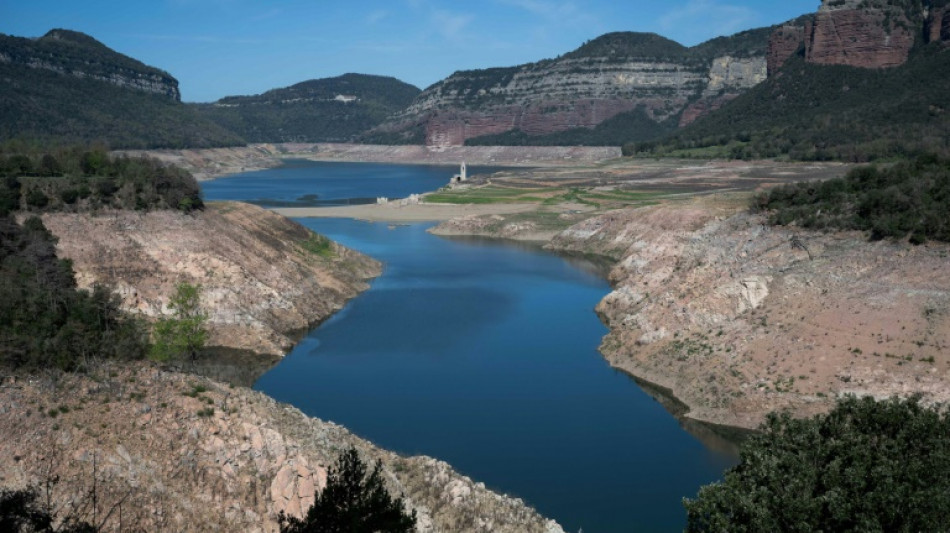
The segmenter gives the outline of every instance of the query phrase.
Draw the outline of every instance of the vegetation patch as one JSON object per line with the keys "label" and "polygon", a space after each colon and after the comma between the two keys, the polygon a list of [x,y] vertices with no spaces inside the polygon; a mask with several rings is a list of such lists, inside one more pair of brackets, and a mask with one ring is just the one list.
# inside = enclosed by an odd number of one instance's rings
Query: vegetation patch
{"label": "vegetation patch", "polygon": [[0,302],[0,364],[14,368],[40,369],[53,367],[65,370],[81,369],[100,359],[139,359],[145,355],[148,334],[141,323],[124,315],[120,310],[118,297],[99,285],[91,291],[77,289],[71,262],[56,258],[55,239],[38,217],[28,217],[20,227],[11,215],[0,217]]}
{"label": "vegetation patch", "polygon": [[709,158],[723,157],[741,159],[784,158],[795,160],[840,160],[858,162],[906,157],[928,152],[950,154],[950,93],[946,89],[950,80],[950,55],[940,43],[916,48],[905,65],[888,69],[868,69],[855,67],[809,64],[800,56],[792,57],[777,74],[725,105],[719,110],[664,138],[645,139],[629,138],[623,148],[624,155]]}
{"label": "vegetation patch", "polygon": [[877,401],[869,397],[858,399],[852,396],[841,400],[831,413],[809,419],[795,419],[787,414],[771,414],[759,432],[743,443],[739,465],[727,471],[722,482],[703,487],[695,500],[685,500],[689,532],[818,531],[942,531],[950,521],[950,415],[922,406],[917,399]]}
{"label": "vegetation patch", "polygon": [[911,162],[902,162],[887,168],[869,166],[853,169],[845,177],[818,182],[806,182],[778,187],[755,197],[752,210],[768,212],[769,223],[779,225],[795,225],[815,229],[868,230],[872,238],[909,238],[911,243],[920,244],[929,239],[950,243],[950,158],[923,156]]}
{"label": "vegetation patch", "polygon": [[311,232],[309,236],[304,240],[298,243],[301,248],[307,253],[319,256],[325,258],[331,258],[335,256],[332,245],[332,241],[324,236]]}
{"label": "vegetation patch", "polygon": [[74,147],[46,150],[24,143],[13,141],[0,145],[0,216],[15,211],[47,212],[92,210],[102,208],[137,210],[162,209],[175,209],[187,212],[204,208],[200,188],[191,173],[177,167],[164,165],[157,160],[149,158],[110,157],[103,147]]}

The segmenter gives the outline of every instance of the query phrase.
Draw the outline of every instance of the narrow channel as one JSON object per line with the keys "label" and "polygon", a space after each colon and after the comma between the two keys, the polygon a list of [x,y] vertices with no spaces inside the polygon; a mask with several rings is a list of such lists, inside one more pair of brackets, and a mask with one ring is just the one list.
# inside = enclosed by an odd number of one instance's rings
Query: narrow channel
{"label": "narrow channel", "polygon": [[[427,234],[428,224],[394,225],[342,219],[299,219],[301,223],[330,238],[385,262],[384,272],[365,293],[304,338],[291,354],[258,380],[254,387],[315,417],[335,421],[379,445],[406,454],[427,454],[446,461],[463,473],[497,491],[519,497],[572,532],[677,531],[686,524],[681,498],[695,495],[701,485],[717,480],[736,458],[704,443],[683,429],[677,420],[629,377],[610,368],[596,349],[607,331],[592,309],[611,289],[593,266],[523,246],[471,240],[450,240]],[[288,167],[241,175],[204,184],[207,199],[240,199],[268,203],[385,196],[398,197],[437,188],[453,170],[446,167],[312,163],[299,163]]]}

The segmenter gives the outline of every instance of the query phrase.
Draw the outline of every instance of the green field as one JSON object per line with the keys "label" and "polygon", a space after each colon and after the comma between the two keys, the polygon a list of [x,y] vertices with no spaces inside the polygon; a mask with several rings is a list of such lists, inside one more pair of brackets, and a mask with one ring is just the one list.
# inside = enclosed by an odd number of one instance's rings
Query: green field
{"label": "green field", "polygon": [[492,185],[478,188],[445,190],[426,195],[424,201],[428,203],[461,204],[531,203],[549,206],[565,203],[577,203],[592,206],[596,208],[611,208],[634,205],[649,205],[668,194],[663,192],[651,192],[616,190],[598,190],[575,188],[511,188]]}

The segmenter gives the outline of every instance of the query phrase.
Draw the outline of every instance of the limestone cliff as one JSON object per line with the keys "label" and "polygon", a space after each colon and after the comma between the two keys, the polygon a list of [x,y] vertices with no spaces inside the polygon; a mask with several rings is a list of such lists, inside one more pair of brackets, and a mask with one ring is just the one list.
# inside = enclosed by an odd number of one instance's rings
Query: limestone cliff
{"label": "limestone cliff", "polygon": [[187,214],[175,211],[132,212],[121,211],[92,214],[51,213],[43,215],[44,225],[58,237],[57,254],[72,261],[80,288],[100,283],[113,288],[122,298],[124,308],[148,319],[171,313],[168,303],[177,283],[186,282],[203,286],[201,305],[209,313],[210,345],[246,350],[264,354],[281,355],[291,347],[299,333],[341,308],[345,301],[367,288],[366,280],[380,273],[379,262],[319,237],[293,221],[257,207],[239,203],[215,203],[202,212]]}
{"label": "limestone cliff", "polygon": [[942,0],[926,0],[922,2],[909,2],[902,0],[824,0],[818,11],[812,18],[794,21],[776,30],[769,41],[769,73],[775,73],[789,57],[801,49],[807,62],[824,65],[844,65],[866,68],[883,68],[899,66],[907,61],[911,50],[920,38],[924,43],[950,41],[950,23],[947,16],[950,9]]}
{"label": "limestone cliff", "polygon": [[369,464],[382,460],[384,481],[393,495],[404,497],[406,504],[418,512],[418,532],[491,532],[564,533],[554,521],[546,520],[520,500],[488,491],[485,486],[457,473],[445,463],[429,457],[405,457],[379,448],[333,423],[315,419],[249,388],[233,388],[198,377],[137,365],[96,367],[87,375],[50,375],[0,382],[0,486],[15,488],[30,486],[48,488],[50,501],[61,515],[74,514],[109,531],[277,532],[277,512],[300,516],[313,503],[315,490],[324,488],[328,469],[341,451],[353,445]]}
{"label": "limestone cliff", "polygon": [[52,71],[77,78],[87,78],[107,82],[120,87],[166,96],[174,101],[180,101],[180,93],[177,80],[169,74],[111,50],[91,37],[78,32],[55,28],[39,39],[32,39],[0,35],[0,63],[8,63]]}
{"label": "limestone cliff", "polygon": [[423,127],[427,145],[444,146],[461,145],[469,138],[515,130],[531,135],[549,134],[576,128],[591,128],[621,113],[640,112],[654,122],[670,121],[674,124],[685,124],[766,79],[766,46],[769,29],[752,31],[688,48],[653,34],[619,33],[607,34],[560,58],[514,67],[459,72],[425,90],[406,111],[396,115],[378,129],[382,131],[402,131]]}

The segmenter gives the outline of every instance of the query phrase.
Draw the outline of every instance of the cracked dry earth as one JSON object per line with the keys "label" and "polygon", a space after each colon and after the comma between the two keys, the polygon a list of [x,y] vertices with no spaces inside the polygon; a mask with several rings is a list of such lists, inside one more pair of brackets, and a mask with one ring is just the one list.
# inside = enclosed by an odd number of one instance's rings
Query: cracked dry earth
{"label": "cracked dry earth", "polygon": [[941,243],[919,246],[885,241],[869,243],[863,234],[810,232],[794,228],[765,226],[763,216],[717,208],[708,200],[618,211],[586,220],[561,233],[549,245],[550,249],[605,255],[617,261],[609,277],[614,289],[596,308],[611,330],[600,348],[612,366],[665,388],[689,406],[688,418],[744,428],[756,428],[768,412],[786,408],[799,417],[829,410],[837,397],[846,394],[870,395],[880,398],[920,394],[927,403],[950,402],[950,246]]}
{"label": "cracked dry earth", "polygon": [[[101,366],[86,376],[54,374],[5,380],[0,390],[0,487],[42,486],[52,478],[52,501],[61,516],[73,511],[91,521],[94,515],[104,530],[165,531],[277,531],[276,516],[281,510],[299,516],[313,501],[314,489],[324,487],[328,467],[342,450],[354,445],[369,465],[381,458],[389,492],[402,497],[419,515],[419,531],[525,532],[554,533],[563,531],[555,522],[544,519],[520,500],[495,493],[452,470],[446,463],[427,457],[404,457],[378,448],[337,425],[309,417],[258,392],[143,364]],[[89,495],[94,485],[97,493],[95,515]]]}

